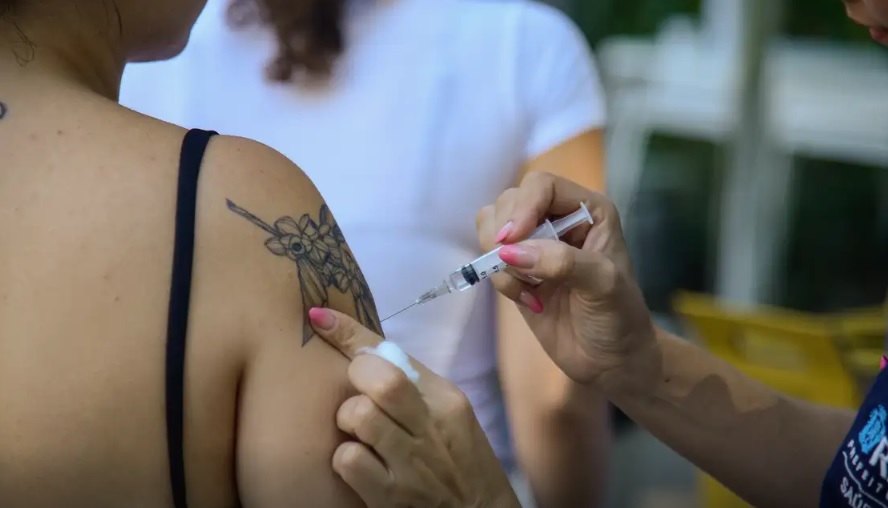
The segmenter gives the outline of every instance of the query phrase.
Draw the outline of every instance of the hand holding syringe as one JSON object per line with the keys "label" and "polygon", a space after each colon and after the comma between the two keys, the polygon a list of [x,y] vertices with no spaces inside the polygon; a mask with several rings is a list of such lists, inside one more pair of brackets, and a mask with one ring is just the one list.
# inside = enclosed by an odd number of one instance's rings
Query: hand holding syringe
{"label": "hand holding syringe", "polygon": [[[458,291],[463,291],[501,271],[506,268],[506,264],[499,256],[500,246],[454,271],[439,285],[424,293],[412,303],[406,307],[383,319],[385,321],[417,305],[424,304],[440,296]],[[541,224],[527,239],[552,239],[556,240],[575,227],[585,223],[592,224],[594,220],[585,205],[581,202],[578,210],[567,216],[553,221],[547,220]]]}

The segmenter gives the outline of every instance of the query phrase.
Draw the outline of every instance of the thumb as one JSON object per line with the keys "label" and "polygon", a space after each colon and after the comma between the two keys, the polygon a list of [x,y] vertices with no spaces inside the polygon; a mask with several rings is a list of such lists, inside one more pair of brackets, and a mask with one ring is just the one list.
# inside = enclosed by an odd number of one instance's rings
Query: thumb
{"label": "thumb", "polygon": [[586,291],[597,297],[602,297],[612,293],[620,278],[619,269],[608,257],[601,253],[579,249],[564,242],[553,240],[529,240],[524,242],[504,246],[499,249],[499,256],[504,262],[521,273],[535,277],[544,281],[563,283],[580,290]]}
{"label": "thumb", "polygon": [[367,348],[374,348],[385,341],[382,337],[363,326],[353,318],[342,313],[327,308],[312,308],[308,312],[312,327],[320,337],[338,350],[350,360],[362,353]]}

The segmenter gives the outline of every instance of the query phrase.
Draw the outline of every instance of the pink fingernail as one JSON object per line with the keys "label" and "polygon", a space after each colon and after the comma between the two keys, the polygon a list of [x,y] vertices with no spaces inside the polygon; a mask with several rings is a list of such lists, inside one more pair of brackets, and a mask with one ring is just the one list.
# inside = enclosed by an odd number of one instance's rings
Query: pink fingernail
{"label": "pink fingernail", "polygon": [[519,268],[532,268],[537,263],[537,254],[535,250],[526,246],[516,245],[509,245],[499,248],[499,257],[509,265]]}
{"label": "pink fingernail", "polygon": [[502,228],[497,235],[494,240],[495,243],[501,243],[508,237],[511,232],[513,228],[513,222],[509,220]]}
{"label": "pink fingernail", "polygon": [[309,310],[309,317],[314,325],[323,330],[332,330],[335,326],[337,321],[334,315],[329,310],[322,308],[313,308]]}
{"label": "pink fingernail", "polygon": [[537,314],[542,313],[544,309],[541,301],[531,293],[524,291],[519,295],[519,299],[528,309]]}
{"label": "pink fingernail", "polygon": [[884,370],[887,365],[888,367],[888,358],[887,358],[884,356],[882,356],[880,363],[880,370]]}

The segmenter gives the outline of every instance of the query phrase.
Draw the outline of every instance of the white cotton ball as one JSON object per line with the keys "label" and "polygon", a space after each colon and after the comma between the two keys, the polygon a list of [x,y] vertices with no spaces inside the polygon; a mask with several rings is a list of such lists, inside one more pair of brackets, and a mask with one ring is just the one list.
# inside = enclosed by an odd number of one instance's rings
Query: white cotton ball
{"label": "white cotton ball", "polygon": [[374,348],[362,348],[360,352],[375,355],[385,360],[399,368],[413,383],[417,383],[420,378],[420,374],[413,366],[408,355],[395,343],[388,341],[384,341]]}

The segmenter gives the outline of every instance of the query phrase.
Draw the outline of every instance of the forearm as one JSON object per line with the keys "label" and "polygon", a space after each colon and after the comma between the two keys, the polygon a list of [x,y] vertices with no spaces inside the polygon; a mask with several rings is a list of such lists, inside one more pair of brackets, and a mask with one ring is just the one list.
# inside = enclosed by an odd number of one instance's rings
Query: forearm
{"label": "forearm", "polygon": [[601,395],[582,388],[563,404],[538,412],[534,417],[537,423],[516,439],[520,450],[522,467],[533,490],[538,508],[558,508],[568,506],[595,508],[604,501],[611,439],[608,406]]}
{"label": "forearm", "polygon": [[601,383],[609,399],[635,421],[665,443],[756,506],[817,506],[823,477],[853,421],[853,413],[813,405],[786,397],[751,379],[703,350],[675,337],[660,332],[656,347],[638,357],[621,372],[608,375]]}

